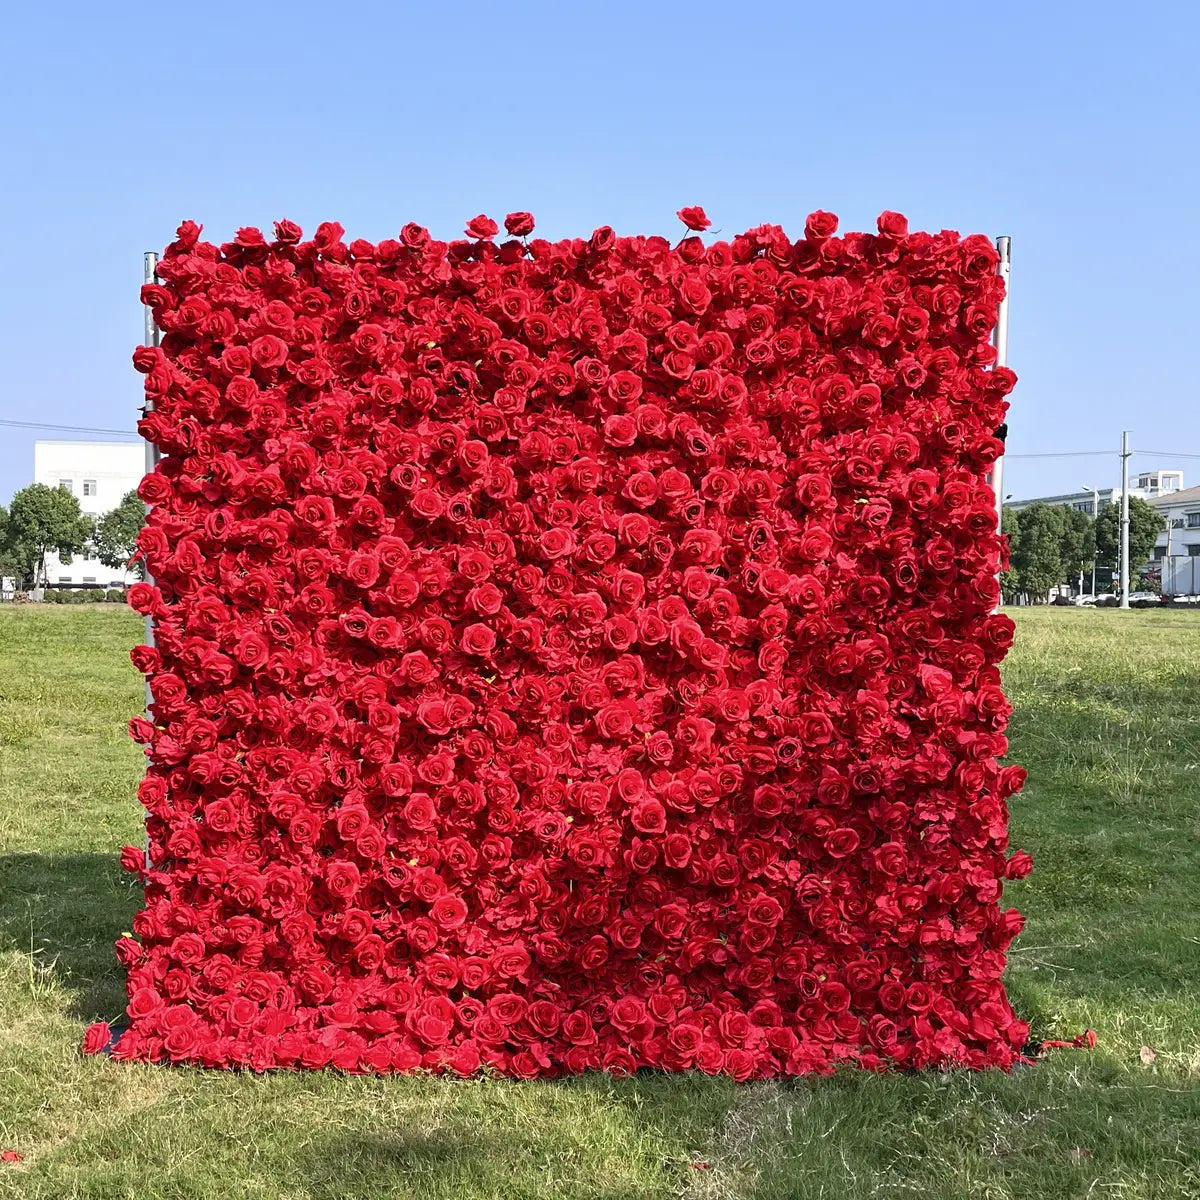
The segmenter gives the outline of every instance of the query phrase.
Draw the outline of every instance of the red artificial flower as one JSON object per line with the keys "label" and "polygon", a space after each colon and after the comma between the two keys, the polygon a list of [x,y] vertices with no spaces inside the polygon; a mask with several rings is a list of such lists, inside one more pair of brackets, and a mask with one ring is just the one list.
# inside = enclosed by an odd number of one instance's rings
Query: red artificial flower
{"label": "red artificial flower", "polygon": [[135,874],[143,874],[146,868],[146,854],[144,850],[135,847],[127,846],[122,849],[120,856],[120,862],[122,870]]}
{"label": "red artificial flower", "polygon": [[512,212],[505,217],[504,226],[507,232],[514,237],[525,237],[534,230],[534,217],[529,212]]}
{"label": "red artificial flower", "polygon": [[829,238],[838,230],[838,219],[835,214],[822,210],[816,210],[807,216],[805,226],[805,235],[807,239],[817,240]]}
{"label": "red artificial flower", "polygon": [[468,222],[465,232],[468,237],[485,240],[493,238],[499,232],[499,227],[495,221],[485,215],[480,214]]}
{"label": "red artificial flower", "polygon": [[703,208],[698,206],[689,206],[681,209],[676,214],[689,230],[702,232],[710,227],[712,222],[707,216]]}
{"label": "red artificial flower", "polygon": [[85,1033],[83,1044],[83,1052],[90,1055],[102,1052],[111,1042],[111,1029],[107,1022],[99,1021],[89,1026]]}

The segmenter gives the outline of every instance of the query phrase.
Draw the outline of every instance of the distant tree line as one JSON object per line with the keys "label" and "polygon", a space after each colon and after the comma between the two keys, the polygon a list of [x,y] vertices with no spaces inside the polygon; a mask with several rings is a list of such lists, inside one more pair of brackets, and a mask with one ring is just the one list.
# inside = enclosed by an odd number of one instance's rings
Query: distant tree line
{"label": "distant tree line", "polygon": [[[126,570],[136,549],[136,538],[145,520],[145,507],[135,491],[128,492],[115,509],[97,519],[82,513],[78,499],[68,489],[35,483],[17,492],[8,507],[0,506],[0,577],[14,577],[20,590],[27,590],[46,586],[46,556],[56,554],[61,562],[69,565],[75,555],[94,555],[107,567]],[[143,574],[140,563],[134,568],[139,577]]]}
{"label": "distant tree line", "polygon": [[[1005,506],[1002,512],[1002,532],[1010,538],[1010,568],[1001,574],[1001,586],[1007,600],[1023,594],[1031,603],[1046,603],[1054,587],[1078,582],[1081,572],[1088,587],[1094,560],[1097,568],[1097,591],[1110,591],[1120,551],[1120,506],[1112,503],[1101,509],[1098,519],[1071,506],[1036,503],[1017,511]],[[1152,505],[1139,497],[1130,497],[1130,543],[1131,587],[1136,586],[1139,568],[1149,560],[1156,542],[1165,525],[1163,517]]]}

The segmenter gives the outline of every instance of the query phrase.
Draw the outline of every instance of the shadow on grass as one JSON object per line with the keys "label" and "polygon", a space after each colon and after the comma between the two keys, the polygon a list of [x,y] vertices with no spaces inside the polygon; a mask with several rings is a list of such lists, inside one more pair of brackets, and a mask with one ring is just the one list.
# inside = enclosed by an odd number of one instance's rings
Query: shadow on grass
{"label": "shadow on grass", "polygon": [[121,871],[117,854],[22,854],[0,855],[0,949],[32,954],[41,967],[50,967],[70,996],[69,1014],[83,1021],[121,1017],[125,1007],[124,974],[116,960],[112,943],[129,928],[142,899],[140,887]]}
{"label": "shadow on grass", "polygon": [[[402,1197],[501,1196],[514,1200],[552,1195],[593,1197],[597,1200],[624,1200],[655,1195],[644,1175],[639,1182],[605,1184],[596,1178],[596,1163],[576,1164],[575,1169],[584,1179],[573,1179],[564,1161],[554,1161],[563,1146],[540,1146],[541,1137],[524,1130],[506,1138],[477,1129],[460,1131],[443,1129],[430,1131],[400,1130],[389,1132],[342,1134],[317,1143],[297,1165],[306,1190],[304,1194],[312,1200],[344,1200],[348,1197],[370,1196],[383,1200]],[[666,1184],[678,1169],[664,1162],[661,1181]],[[680,1195],[678,1186],[666,1194]]]}
{"label": "shadow on grass", "polygon": [[348,1120],[358,1127],[330,1131],[307,1147],[297,1166],[311,1200],[340,1200],[346,1196],[399,1197],[501,1196],[505,1197],[582,1196],[609,1199],[683,1194],[693,1175],[690,1150],[706,1144],[736,1099],[737,1087],[728,1081],[691,1074],[652,1073],[619,1080],[600,1074],[528,1084],[515,1081],[439,1081],[436,1111],[422,1104],[391,1128],[363,1109],[355,1109]]}
{"label": "shadow on grass", "polygon": [[416,1190],[422,1182],[431,1189],[432,1180],[451,1172],[460,1179],[486,1173],[490,1138],[470,1136],[448,1130],[435,1130],[428,1133],[399,1129],[392,1132],[373,1134],[356,1133],[329,1137],[298,1164],[311,1200],[339,1200],[347,1195],[366,1194],[368,1188],[380,1188],[384,1196],[392,1186],[408,1186]]}

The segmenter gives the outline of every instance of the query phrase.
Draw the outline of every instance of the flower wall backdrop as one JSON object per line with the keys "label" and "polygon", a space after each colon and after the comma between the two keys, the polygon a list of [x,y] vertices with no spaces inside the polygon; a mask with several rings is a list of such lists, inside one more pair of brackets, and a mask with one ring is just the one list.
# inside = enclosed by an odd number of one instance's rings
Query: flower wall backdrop
{"label": "flower wall backdrop", "polygon": [[[117,953],[128,970],[130,1024],[113,1051],[119,1057],[232,1066],[471,1072],[485,1064],[517,1076],[653,1067],[726,1072],[740,1080],[863,1064],[1009,1066],[1027,1039],[1000,980],[1020,916],[1000,908],[1002,879],[1028,872],[1028,855],[1007,856],[1007,802],[1024,773],[999,764],[1009,710],[996,669],[1013,637],[1010,619],[992,613],[1002,552],[987,475],[1014,379],[988,345],[1002,288],[987,238],[909,232],[901,215],[883,213],[877,234],[836,235],[836,217],[816,211],[797,242],[772,225],[706,246],[699,236],[533,240],[530,214],[471,220],[465,241],[440,243],[415,224],[375,245],[325,223],[308,242],[290,221],[216,247],[185,222],[144,294],[165,336],[134,354],[153,407],[140,426],[166,457],[140,489],[152,512],[139,544],[156,583],[133,588],[133,606],[155,618],[158,646],[133,652],[153,689],[152,719],[131,722],[151,764],[139,794],[148,812],[149,855],[127,850],[126,866],[145,875],[145,906]],[[703,209],[680,211],[691,231],[708,227]]]}

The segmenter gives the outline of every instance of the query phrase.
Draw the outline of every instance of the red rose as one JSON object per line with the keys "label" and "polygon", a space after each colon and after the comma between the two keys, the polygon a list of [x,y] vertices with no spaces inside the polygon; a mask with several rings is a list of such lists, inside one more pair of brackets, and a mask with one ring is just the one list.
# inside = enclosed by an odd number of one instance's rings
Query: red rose
{"label": "red rose", "polygon": [[534,230],[534,219],[531,213],[525,212],[512,212],[505,217],[504,225],[507,232],[514,237],[525,237]]}
{"label": "red rose", "polygon": [[838,226],[838,219],[835,214],[821,210],[816,210],[808,215],[805,224],[805,237],[811,240],[822,240],[831,237],[836,233]]}
{"label": "red rose", "polygon": [[331,894],[336,897],[343,899],[348,898],[356,893],[361,883],[361,876],[359,870],[353,863],[342,861],[332,861],[325,871],[325,883]]}
{"label": "red rose", "polygon": [[495,221],[485,215],[481,214],[468,222],[465,232],[468,237],[476,239],[491,239],[498,233],[499,227]]}
{"label": "red rose", "polygon": [[121,850],[120,861],[122,870],[139,875],[144,874],[147,868],[147,859],[145,850],[130,846],[126,846]]}
{"label": "red rose", "polygon": [[419,794],[412,796],[403,808],[404,819],[412,829],[425,830],[432,827],[436,814],[436,809],[428,796]]}
{"label": "red rose", "polygon": [[100,1053],[108,1047],[112,1039],[111,1029],[107,1022],[99,1021],[90,1025],[85,1033],[82,1045],[83,1053],[90,1055]]}
{"label": "red rose", "polygon": [[908,234],[908,221],[903,215],[886,209],[877,219],[877,227],[880,234],[886,237],[895,238],[902,238]]}
{"label": "red rose", "polygon": [[442,929],[456,929],[463,925],[467,917],[467,907],[460,897],[455,895],[443,895],[434,902],[430,914],[435,923]]}
{"label": "red rose", "polygon": [[288,353],[288,344],[281,338],[271,335],[263,335],[252,342],[250,348],[254,363],[264,369],[273,369],[283,365],[287,361]]}
{"label": "red rose", "polygon": [[461,646],[466,653],[482,656],[490,654],[495,648],[496,644],[495,632],[487,625],[477,623],[469,626],[463,631]]}
{"label": "red rose", "polygon": [[287,245],[295,245],[302,239],[302,229],[293,222],[285,219],[274,223],[274,232],[276,240]]}
{"label": "red rose", "polygon": [[140,582],[131,585],[127,593],[127,601],[134,610],[143,614],[150,614],[157,607],[158,595],[157,591],[152,585]]}
{"label": "red rose", "polygon": [[412,511],[417,515],[427,520],[432,520],[442,515],[445,510],[445,504],[439,493],[431,488],[423,488],[415,492],[411,501]]}
{"label": "red rose", "polygon": [[698,206],[684,207],[676,213],[678,217],[688,229],[701,232],[709,228],[711,223],[703,208]]}
{"label": "red rose", "polygon": [[644,833],[661,833],[665,831],[666,825],[666,815],[664,807],[657,800],[646,798],[636,802],[631,811],[631,820],[634,828]]}
{"label": "red rose", "polygon": [[826,852],[836,858],[843,858],[853,853],[858,847],[860,843],[859,833],[850,828],[839,828],[829,833],[825,840]]}
{"label": "red rose", "polygon": [[1018,879],[1027,877],[1033,869],[1033,859],[1026,851],[1018,851],[1010,857],[1007,863],[1005,873],[1006,877],[1010,879]]}

